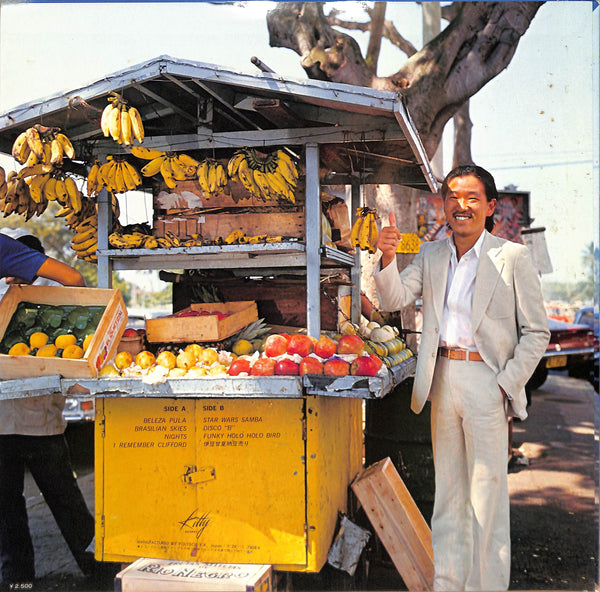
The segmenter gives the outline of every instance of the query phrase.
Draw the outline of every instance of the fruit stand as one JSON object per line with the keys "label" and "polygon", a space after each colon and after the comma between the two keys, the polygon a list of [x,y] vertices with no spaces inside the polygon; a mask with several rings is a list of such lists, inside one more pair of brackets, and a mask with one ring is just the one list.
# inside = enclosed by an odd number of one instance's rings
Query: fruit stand
{"label": "fruit stand", "polygon": [[[377,231],[374,215],[362,213],[368,224],[349,241],[350,229],[361,211],[361,185],[387,182],[435,192],[438,185],[400,94],[309,80],[294,82],[270,73],[248,75],[214,66],[161,56],[82,88],[28,104],[0,116],[0,150],[10,152],[25,169],[8,180],[4,208],[26,213],[23,195],[29,193],[41,211],[44,199],[56,200],[63,206],[59,213],[74,232],[72,246],[80,258],[97,262],[99,287],[110,290],[113,270],[159,270],[175,282],[173,316],[146,322],[147,364],[132,357],[122,365],[109,361],[117,376],[48,376],[46,384],[32,383],[30,393],[45,392],[50,383],[72,397],[82,393],[96,397],[96,558],[122,562],[145,556],[223,563],[268,563],[284,570],[319,571],[324,564],[340,512],[348,511],[348,485],[362,467],[362,406],[365,399],[381,398],[414,372],[415,358],[400,337],[392,333],[370,342],[355,335],[360,319],[360,249],[372,251]],[[151,193],[154,207],[151,230],[120,226],[117,195],[137,191]],[[209,363],[184,362],[184,353],[215,350],[228,339],[252,343],[248,327],[258,331],[261,321],[280,326],[261,345],[235,357],[221,349]],[[285,282],[297,282],[288,310],[296,313],[293,324],[267,319]],[[334,195],[348,196],[347,228],[335,228],[325,214],[324,202]],[[214,302],[194,302],[194,288],[216,285],[230,308],[217,319]],[[62,129],[72,148],[52,157],[51,149],[61,133]],[[0,399],[18,395],[8,380],[0,382]],[[75,191],[67,180],[80,174],[87,185]],[[44,143],[51,155],[44,161]],[[169,363],[157,364],[159,354]]]}

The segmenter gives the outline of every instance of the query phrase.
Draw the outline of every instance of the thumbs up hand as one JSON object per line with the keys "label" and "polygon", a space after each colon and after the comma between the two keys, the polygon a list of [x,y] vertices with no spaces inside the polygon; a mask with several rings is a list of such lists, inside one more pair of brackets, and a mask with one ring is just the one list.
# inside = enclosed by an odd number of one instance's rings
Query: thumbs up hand
{"label": "thumbs up hand", "polygon": [[377,245],[378,249],[382,251],[381,266],[382,269],[388,265],[393,261],[395,261],[397,248],[401,239],[401,234],[396,225],[396,221],[394,213],[390,211],[389,218],[389,225],[383,227],[379,235]]}

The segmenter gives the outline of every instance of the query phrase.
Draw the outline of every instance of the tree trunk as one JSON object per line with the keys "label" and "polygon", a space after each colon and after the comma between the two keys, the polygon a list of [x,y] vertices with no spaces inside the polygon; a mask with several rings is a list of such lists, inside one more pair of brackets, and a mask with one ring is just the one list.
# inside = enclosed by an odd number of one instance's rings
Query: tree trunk
{"label": "tree trunk", "polygon": [[473,164],[471,153],[471,132],[473,126],[470,117],[469,109],[470,105],[468,99],[459,109],[455,114],[453,119],[454,125],[454,133],[453,168],[462,164]]}

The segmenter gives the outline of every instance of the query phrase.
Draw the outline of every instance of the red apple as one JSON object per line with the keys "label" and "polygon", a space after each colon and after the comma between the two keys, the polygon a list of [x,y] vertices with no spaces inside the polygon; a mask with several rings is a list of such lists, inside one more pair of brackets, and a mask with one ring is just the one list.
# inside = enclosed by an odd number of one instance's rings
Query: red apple
{"label": "red apple", "polygon": [[271,358],[260,358],[255,361],[251,368],[251,375],[256,376],[270,376],[274,374],[275,360]]}
{"label": "red apple", "polygon": [[131,328],[126,328],[124,332],[123,333],[123,337],[138,337],[138,333],[135,329]]}
{"label": "red apple", "polygon": [[326,336],[322,336],[317,342],[314,347],[314,353],[320,357],[325,359],[329,358],[335,354],[337,350],[337,346],[336,342]]}
{"label": "red apple", "polygon": [[276,362],[274,369],[274,375],[293,376],[297,376],[299,373],[299,364],[288,358],[284,358]]}
{"label": "red apple", "polygon": [[359,336],[354,334],[348,335],[342,335],[339,340],[337,346],[337,353],[342,354],[354,354],[361,355],[364,350],[364,342]]}
{"label": "red apple", "polygon": [[289,342],[287,346],[287,353],[291,355],[298,354],[303,357],[307,356],[314,351],[314,347],[313,340],[309,336],[302,334],[295,334],[291,336],[291,337]]}
{"label": "red apple", "polygon": [[299,373],[302,377],[305,374],[323,374],[323,363],[315,357],[311,356],[307,356],[300,361],[299,366]]}
{"label": "red apple", "polygon": [[244,372],[250,374],[251,370],[250,360],[247,358],[241,358],[241,357],[232,361],[229,367],[228,372],[229,376],[238,376],[239,374]]}
{"label": "red apple", "polygon": [[370,354],[370,356],[373,360],[375,363],[377,367],[377,371],[380,369],[383,363],[383,361],[378,356],[374,354]]}
{"label": "red apple", "polygon": [[284,335],[278,334],[274,334],[268,336],[265,341],[264,346],[264,352],[266,356],[271,357],[276,357],[286,353],[288,343],[288,339]]}
{"label": "red apple", "polygon": [[350,368],[350,372],[352,375],[365,376],[376,376],[378,369],[377,363],[373,360],[371,356],[367,355],[368,356],[358,356],[351,364]]}
{"label": "red apple", "polygon": [[342,359],[334,357],[328,360],[324,363],[324,375],[331,375],[342,376],[350,374],[350,364]]}

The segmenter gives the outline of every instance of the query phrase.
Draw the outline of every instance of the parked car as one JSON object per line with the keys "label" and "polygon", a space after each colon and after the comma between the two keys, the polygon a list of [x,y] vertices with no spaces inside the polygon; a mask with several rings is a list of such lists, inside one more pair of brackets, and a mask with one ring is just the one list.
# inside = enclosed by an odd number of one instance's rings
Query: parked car
{"label": "parked car", "polygon": [[548,317],[548,324],[551,335],[549,344],[544,355],[526,386],[529,399],[530,392],[542,386],[547,378],[549,370],[567,370],[570,376],[579,377],[587,377],[593,372],[594,360],[594,354],[597,350],[598,341],[593,332],[587,325],[565,322]]}
{"label": "parked car", "polygon": [[600,321],[599,320],[599,309],[591,306],[581,308],[581,309],[576,312],[574,320],[575,323],[585,325],[589,327],[593,330],[596,341],[594,355],[594,364],[593,373],[590,378],[594,385],[596,391],[598,391],[599,385],[599,350],[598,346]]}

